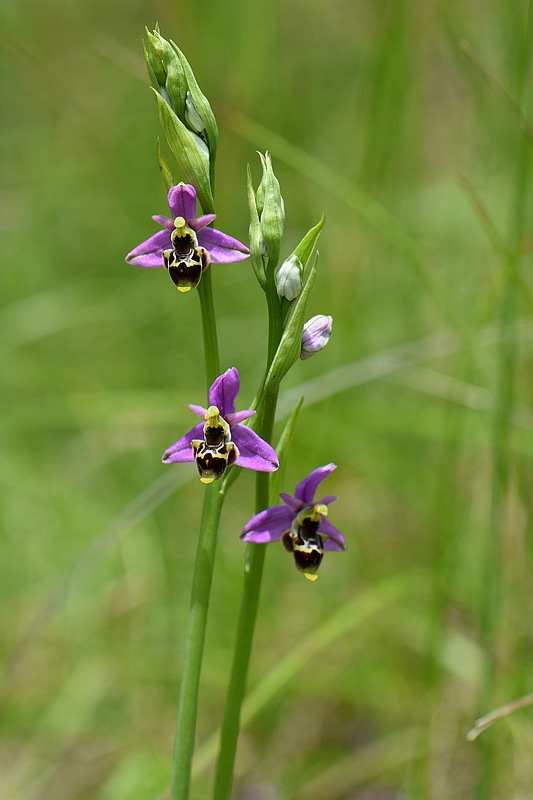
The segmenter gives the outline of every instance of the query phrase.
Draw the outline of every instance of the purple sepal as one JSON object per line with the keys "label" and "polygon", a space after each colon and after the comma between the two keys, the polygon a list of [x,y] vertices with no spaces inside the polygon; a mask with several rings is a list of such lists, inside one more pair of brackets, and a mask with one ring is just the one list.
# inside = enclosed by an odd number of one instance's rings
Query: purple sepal
{"label": "purple sepal", "polygon": [[220,376],[216,378],[209,390],[209,404],[218,408],[221,415],[225,418],[227,414],[231,414],[235,412],[235,403],[240,387],[240,377],[237,369],[234,367],[229,369]]}
{"label": "purple sepal", "polygon": [[343,536],[328,520],[323,517],[321,517],[318,533],[328,537],[324,545],[324,549],[331,550],[346,550],[346,543]]}
{"label": "purple sepal", "polygon": [[192,185],[181,183],[170,188],[167,198],[173,219],[179,216],[183,217],[187,221],[194,219],[196,212],[196,190]]}
{"label": "purple sepal", "polygon": [[336,469],[336,465],[332,463],[329,464],[314,470],[301,482],[296,487],[294,496],[305,505],[312,504],[315,492],[318,486],[324,478]]}
{"label": "purple sepal", "polygon": [[279,540],[283,534],[291,528],[293,516],[290,510],[284,505],[277,505],[263,511],[254,516],[246,525],[241,532],[241,539],[246,542],[250,542],[258,544],[263,544]]}
{"label": "purple sepal", "polygon": [[214,228],[203,228],[198,234],[198,243],[209,251],[212,263],[231,263],[246,259],[249,255],[249,251],[247,247],[238,240]]}
{"label": "purple sepal", "polygon": [[155,268],[163,266],[162,252],[167,249],[171,248],[171,237],[169,231],[165,230],[159,231],[148,239],[139,245],[127,255],[126,260],[127,262],[136,266],[147,268]]}
{"label": "purple sepal", "polygon": [[174,463],[182,463],[195,461],[191,443],[193,439],[203,439],[203,433],[204,423],[200,423],[193,428],[174,444],[166,450],[162,458],[163,463],[167,464]]}
{"label": "purple sepal", "polygon": [[238,425],[232,431],[232,439],[239,451],[239,456],[235,462],[236,465],[257,471],[264,472],[272,472],[278,469],[279,464],[276,452],[269,444],[262,439],[251,429],[243,425]]}

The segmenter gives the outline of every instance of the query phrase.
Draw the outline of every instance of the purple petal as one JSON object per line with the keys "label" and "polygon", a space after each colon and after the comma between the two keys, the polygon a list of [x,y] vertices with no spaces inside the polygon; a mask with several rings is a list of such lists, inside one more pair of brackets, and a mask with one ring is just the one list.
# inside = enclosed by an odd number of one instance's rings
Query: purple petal
{"label": "purple petal", "polygon": [[171,240],[169,231],[162,229],[139,245],[126,256],[126,261],[133,265],[146,268],[154,268],[163,266],[162,251],[171,248]]}
{"label": "purple petal", "polygon": [[151,218],[163,227],[172,232],[174,229],[174,222],[166,217],[159,215],[153,215]]}
{"label": "purple petal", "polygon": [[193,404],[189,404],[189,408],[195,413],[202,419],[205,420],[207,412],[207,409],[198,405]]}
{"label": "purple petal", "polygon": [[168,196],[168,202],[172,215],[173,219],[179,216],[183,217],[186,222],[195,218],[196,210],[196,189],[191,185],[181,183],[169,189]]}
{"label": "purple petal", "polygon": [[346,543],[342,534],[326,519],[322,516],[318,531],[318,533],[328,537],[323,545],[325,550],[329,550],[342,551],[346,549]]}
{"label": "purple petal", "polygon": [[270,472],[274,471],[278,468],[279,464],[276,452],[271,446],[257,435],[254,431],[247,427],[239,424],[232,431],[232,439],[241,453],[234,463],[238,466],[262,472]]}
{"label": "purple petal", "polygon": [[229,369],[215,380],[209,390],[209,404],[217,407],[224,418],[235,411],[235,401],[239,391],[240,385],[240,377],[237,369],[234,367]]}
{"label": "purple petal", "polygon": [[216,219],[216,214],[207,214],[197,218],[188,220],[188,224],[190,228],[197,232],[208,225]]}
{"label": "purple petal", "polygon": [[320,504],[328,506],[332,503],[334,502],[338,499],[337,496],[327,496],[323,498],[318,500],[314,500],[312,504]]}
{"label": "purple petal", "polygon": [[332,463],[318,468],[313,471],[301,482],[297,486],[295,490],[295,497],[306,505],[313,503],[313,500],[316,489],[322,480],[333,471],[336,469],[336,465]]}
{"label": "purple petal", "polygon": [[198,239],[199,245],[204,247],[209,251],[212,263],[230,263],[243,260],[249,256],[249,251],[247,247],[235,238],[231,237],[216,229],[212,228],[203,228],[198,234]]}
{"label": "purple petal", "polygon": [[303,506],[302,502],[296,499],[290,495],[286,493],[280,493],[280,497],[283,501],[291,510],[295,515],[300,511]]}
{"label": "purple petal", "polygon": [[229,413],[224,416],[230,427],[233,427],[256,414],[256,410],[244,410],[239,412]]}
{"label": "purple petal", "polygon": [[265,510],[254,516],[244,527],[241,533],[241,540],[248,542],[252,542],[258,544],[263,544],[278,540],[286,531],[290,530],[293,518],[291,511],[284,505],[276,505]]}
{"label": "purple petal", "polygon": [[181,463],[194,461],[194,457],[191,444],[193,439],[203,439],[203,433],[204,423],[199,423],[179,440],[166,450],[162,458],[163,462],[167,464],[180,462]]}

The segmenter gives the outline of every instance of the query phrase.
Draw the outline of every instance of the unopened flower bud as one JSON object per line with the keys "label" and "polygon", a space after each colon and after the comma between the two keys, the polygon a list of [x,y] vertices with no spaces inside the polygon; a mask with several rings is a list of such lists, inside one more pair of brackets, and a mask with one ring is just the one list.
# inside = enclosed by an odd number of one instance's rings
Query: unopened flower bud
{"label": "unopened flower bud", "polygon": [[261,232],[269,257],[269,268],[273,271],[278,262],[284,229],[285,213],[284,204],[280,189],[279,183],[273,171],[270,155],[267,151],[264,156],[259,153],[263,169],[263,175],[256,196],[257,211],[260,221]]}
{"label": "unopened flower bud", "polygon": [[297,298],[300,294],[302,290],[302,277],[303,267],[297,255],[293,253],[290,257],[285,260],[278,269],[275,274],[276,291],[279,296],[291,301]]}
{"label": "unopened flower bud", "polygon": [[157,29],[152,32],[147,31],[147,42],[144,48],[146,64],[157,100],[160,117],[169,146],[177,161],[180,171],[179,178],[196,187],[200,203],[205,213],[213,212],[213,196],[212,192],[214,169],[218,138],[217,124],[207,98],[202,93],[190,66],[180,49],[171,41],[164,40]]}
{"label": "unopened flower bud", "polygon": [[321,314],[313,317],[305,323],[302,334],[301,351],[300,357],[303,361],[307,359],[324,348],[328,342],[332,331],[332,317]]}

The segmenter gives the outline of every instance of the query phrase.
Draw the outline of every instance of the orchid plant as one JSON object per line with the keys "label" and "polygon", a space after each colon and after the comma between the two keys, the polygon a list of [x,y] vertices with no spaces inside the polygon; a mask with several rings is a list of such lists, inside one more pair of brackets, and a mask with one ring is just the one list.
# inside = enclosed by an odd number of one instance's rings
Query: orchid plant
{"label": "orchid plant", "polygon": [[[326,518],[334,496],[313,499],[320,482],[337,467],[332,463],[315,469],[297,485],[293,495],[281,493],[282,505],[271,505],[270,478],[287,455],[284,444],[275,452],[272,442],[280,382],[298,359],[307,359],[325,347],[332,333],[332,317],[322,314],[305,321],[306,308],[318,265],[316,246],[323,224],[323,219],[305,234],[296,248],[280,264],[285,216],[283,197],[268,153],[261,154],[262,178],[256,191],[248,168],[247,192],[250,215],[250,247],[214,227],[214,183],[218,130],[213,112],[181,50],[157,30],[147,32],[144,54],[161,121],[170,150],[176,159],[180,181],[176,183],[167,162],[158,147],[159,167],[166,187],[170,217],[156,215],[152,218],[163,228],[135,247],[126,257],[126,263],[143,268],[164,268],[181,294],[197,288],[200,304],[208,393],[207,407],[191,404],[190,408],[201,420],[163,453],[164,464],[194,463],[204,492],[178,706],[170,800],[189,800],[200,677],[218,530],[224,499],[242,468],[257,472],[255,513],[242,528],[241,539],[247,543],[241,609],[237,624],[233,663],[227,693],[213,793],[214,800],[229,800],[240,718],[251,654],[265,553],[264,543],[280,540],[292,554],[297,568],[311,581],[315,580],[325,551],[342,551],[347,546],[342,535]],[[268,334],[265,372],[252,409],[236,411],[235,406],[240,387],[240,376],[236,366],[221,372],[210,265],[248,260],[268,303]],[[294,426],[298,409],[294,411],[290,424]],[[244,520],[250,512],[243,508]]]}

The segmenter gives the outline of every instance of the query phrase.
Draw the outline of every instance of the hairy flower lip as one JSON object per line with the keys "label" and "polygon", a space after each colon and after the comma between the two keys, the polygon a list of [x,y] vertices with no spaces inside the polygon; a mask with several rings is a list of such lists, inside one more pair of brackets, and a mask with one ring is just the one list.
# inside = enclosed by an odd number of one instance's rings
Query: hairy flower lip
{"label": "hairy flower lip", "polygon": [[221,418],[229,425],[231,440],[237,448],[239,454],[234,463],[238,466],[256,471],[267,472],[275,471],[279,465],[275,450],[248,427],[242,424],[243,420],[248,419],[256,412],[252,410],[235,412],[235,403],[240,387],[240,377],[237,369],[233,366],[216,379],[210,388],[208,396],[208,408],[192,404],[188,407],[203,420],[165,451],[162,459],[165,464],[194,462],[195,458],[192,444],[193,440],[203,440],[206,418],[211,407],[217,407]]}
{"label": "hairy flower lip", "polygon": [[[283,504],[272,506],[254,516],[244,527],[241,533],[241,539],[246,542],[264,544],[279,540],[286,532],[293,529],[293,525],[301,512],[309,508],[310,513],[319,506],[327,506],[338,498],[329,495],[315,502],[314,495],[321,481],[336,469],[336,465],[331,463],[314,470],[302,481],[295,488],[294,496],[284,493],[280,494]],[[323,549],[327,551],[342,551],[346,549],[346,543],[342,534],[326,519],[324,515],[320,513],[320,523],[316,532],[324,538]]]}
{"label": "hairy flower lip", "polygon": [[196,217],[196,190],[192,185],[180,183],[169,190],[167,199],[172,218],[156,215],[152,217],[164,229],[155,233],[131,251],[126,257],[127,263],[144,268],[158,268],[164,266],[163,252],[173,249],[171,234],[175,229],[175,220],[180,217],[185,221],[185,225],[196,233],[198,247],[203,247],[209,254],[211,263],[232,263],[246,259],[249,255],[249,250],[242,242],[214,228],[207,227],[216,218],[216,214],[208,214]]}

